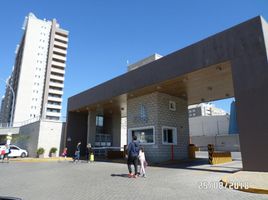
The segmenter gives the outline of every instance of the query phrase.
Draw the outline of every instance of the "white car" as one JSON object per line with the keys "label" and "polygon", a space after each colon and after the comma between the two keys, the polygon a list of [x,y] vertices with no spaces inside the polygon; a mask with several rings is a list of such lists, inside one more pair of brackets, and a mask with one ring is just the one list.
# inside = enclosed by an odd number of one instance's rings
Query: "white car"
{"label": "white car", "polygon": [[[10,147],[11,153],[7,155],[9,156],[7,157],[21,157],[23,158],[28,156],[28,152],[26,150],[22,149],[15,145],[9,145]],[[0,145],[0,150],[1,150],[5,149],[5,145]]]}

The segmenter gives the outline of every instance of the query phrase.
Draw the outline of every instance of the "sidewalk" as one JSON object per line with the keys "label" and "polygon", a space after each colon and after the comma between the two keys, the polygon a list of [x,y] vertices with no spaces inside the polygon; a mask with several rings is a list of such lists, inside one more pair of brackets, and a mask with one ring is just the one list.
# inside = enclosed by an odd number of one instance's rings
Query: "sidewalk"
{"label": "sidewalk", "polygon": [[221,180],[226,188],[234,189],[243,191],[247,192],[263,194],[268,194],[268,172],[258,172],[244,171],[240,171],[230,175],[227,175],[221,179]]}

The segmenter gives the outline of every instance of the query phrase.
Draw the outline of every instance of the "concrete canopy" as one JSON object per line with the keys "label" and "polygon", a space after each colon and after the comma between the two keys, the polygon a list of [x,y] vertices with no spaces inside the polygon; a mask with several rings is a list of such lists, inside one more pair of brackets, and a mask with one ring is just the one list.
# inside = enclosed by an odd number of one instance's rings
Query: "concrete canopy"
{"label": "concrete canopy", "polygon": [[[266,119],[268,96],[268,69],[267,56],[268,34],[268,26],[262,17],[258,16],[194,44],[166,56],[158,60],[143,66],[76,95],[68,99],[68,115],[80,112],[82,113],[92,109],[97,111],[99,107],[104,110],[123,111],[122,115],[124,115],[127,99],[153,92],[158,91],[187,99],[189,105],[191,104],[231,97],[235,96],[237,104],[237,114],[243,163],[244,170],[268,171],[268,158],[265,153],[265,149],[268,145],[268,124]],[[67,135],[69,134],[68,127],[76,126],[68,117],[67,126]]]}

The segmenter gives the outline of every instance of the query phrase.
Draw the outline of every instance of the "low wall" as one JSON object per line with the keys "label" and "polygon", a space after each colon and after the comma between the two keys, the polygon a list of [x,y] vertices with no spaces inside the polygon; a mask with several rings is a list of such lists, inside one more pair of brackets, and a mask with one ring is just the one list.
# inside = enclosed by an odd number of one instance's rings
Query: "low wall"
{"label": "low wall", "polygon": [[215,146],[215,150],[220,151],[240,151],[240,147],[239,136],[238,134],[231,134],[233,135],[228,135],[210,136],[191,136],[191,143],[196,145],[196,146],[200,147],[200,150],[207,150],[207,146],[208,144],[212,144]]}

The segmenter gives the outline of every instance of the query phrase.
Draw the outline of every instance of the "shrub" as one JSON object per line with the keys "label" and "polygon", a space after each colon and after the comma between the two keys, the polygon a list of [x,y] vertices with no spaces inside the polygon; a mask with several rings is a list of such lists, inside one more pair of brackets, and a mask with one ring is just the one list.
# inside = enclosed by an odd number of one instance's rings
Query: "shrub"
{"label": "shrub", "polygon": [[40,147],[39,149],[38,147],[37,154],[38,155],[44,154],[45,150],[44,148]]}
{"label": "shrub", "polygon": [[57,152],[57,148],[53,147],[51,148],[49,153],[52,154]]}

